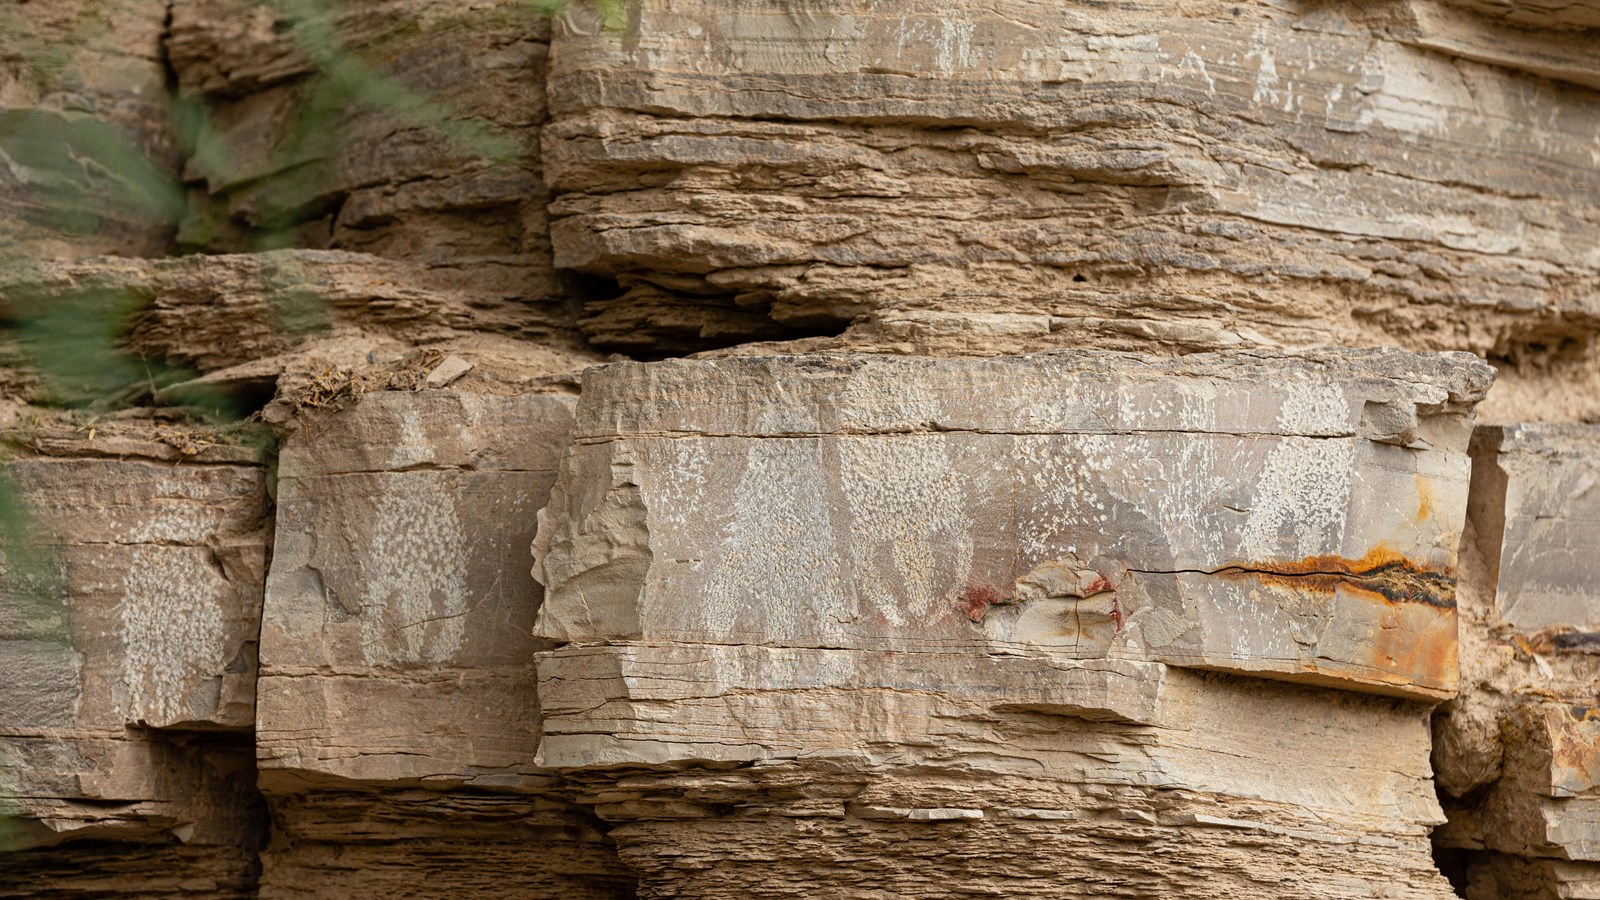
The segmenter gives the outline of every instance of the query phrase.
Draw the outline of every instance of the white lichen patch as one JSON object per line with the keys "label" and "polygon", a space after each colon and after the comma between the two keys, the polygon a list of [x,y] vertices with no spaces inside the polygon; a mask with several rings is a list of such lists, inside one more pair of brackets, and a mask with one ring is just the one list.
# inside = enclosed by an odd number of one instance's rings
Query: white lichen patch
{"label": "white lichen patch", "polygon": [[733,498],[735,506],[698,612],[699,626],[714,634],[746,633],[774,641],[789,640],[837,623],[841,594],[840,566],[833,524],[820,473],[824,471],[820,442],[813,440],[750,440],[743,474]]}
{"label": "white lichen patch", "polygon": [[[1349,505],[1355,446],[1351,440],[1285,437],[1271,450],[1258,477],[1255,502],[1240,534],[1240,553],[1245,560],[1297,559],[1326,553],[1343,545],[1339,537],[1345,526]],[[1278,417],[1278,426],[1289,435],[1335,434],[1347,426],[1350,416],[1349,402],[1338,386],[1311,382],[1291,383]]]}
{"label": "white lichen patch", "polygon": [[401,478],[377,501],[372,525],[367,578],[361,602],[363,658],[372,665],[434,663],[451,660],[461,648],[469,597],[466,569],[467,541],[455,508],[455,498],[432,478]]}
{"label": "white lichen patch", "polygon": [[1030,565],[1066,553],[1094,555],[1100,551],[1097,536],[1109,530],[1111,510],[1103,492],[1105,476],[1117,472],[1121,453],[1111,437],[1090,435],[1086,436],[1018,436],[1013,448],[1016,461],[1017,546],[1020,562]]}
{"label": "white lichen patch", "polygon": [[882,614],[896,626],[925,617],[952,586],[965,584],[971,571],[973,543],[963,475],[952,462],[948,449],[950,442],[945,435],[912,435],[896,437],[841,438],[838,445],[841,489],[851,514],[851,544],[862,596],[873,612]]}
{"label": "white lichen patch", "polygon": [[1351,403],[1342,389],[1337,385],[1304,381],[1289,384],[1277,421],[1282,433],[1326,435],[1345,433],[1351,422]]}
{"label": "white lichen patch", "polygon": [[399,433],[390,453],[389,465],[394,468],[404,468],[432,461],[434,457],[434,448],[423,428],[419,414],[413,410],[406,410],[401,415],[399,425]]}
{"label": "white lichen patch", "polygon": [[124,580],[124,595],[118,610],[124,651],[122,679],[115,698],[119,710],[127,721],[163,724],[204,717],[207,711],[193,709],[190,691],[198,682],[219,673],[225,660],[223,606],[229,587],[197,551],[187,548],[175,551],[159,547],[136,548]]}
{"label": "white lichen patch", "polygon": [[1259,475],[1255,502],[1241,530],[1239,545],[1243,560],[1297,559],[1324,554],[1343,545],[1339,538],[1345,526],[1349,505],[1355,446],[1353,440],[1285,437],[1272,449]]}
{"label": "white lichen patch", "polygon": [[215,501],[211,487],[198,478],[162,478],[154,487],[155,504],[120,538],[131,543],[198,543],[204,541],[217,525],[216,512],[205,505],[205,501]]}

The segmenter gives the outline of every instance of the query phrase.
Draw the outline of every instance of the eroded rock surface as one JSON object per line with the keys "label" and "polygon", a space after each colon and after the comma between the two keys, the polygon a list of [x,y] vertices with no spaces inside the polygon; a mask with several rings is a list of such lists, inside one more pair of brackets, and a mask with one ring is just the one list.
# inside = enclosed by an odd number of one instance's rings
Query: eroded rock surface
{"label": "eroded rock surface", "polygon": [[845,1],[820,4],[644,3],[619,38],[576,14],[554,36],[546,149],[556,263],[619,279],[617,297],[593,302],[582,325],[598,344],[655,355],[850,327],[841,339],[806,346],[981,355],[1067,345],[1184,352],[1246,346],[1389,345],[1490,354],[1501,364],[1507,401],[1491,412],[1511,420],[1600,414],[1582,395],[1554,394],[1552,383],[1594,385],[1597,265],[1592,221],[1600,191],[1592,156],[1600,108],[1591,92],[1467,58],[1430,39],[1483,21],[1474,13],[1442,5],[1420,26],[1414,4],[1139,3],[1107,8],[1022,0],[956,10],[933,2],[886,7]]}
{"label": "eroded rock surface", "polygon": [[195,197],[179,240],[212,251],[260,250],[262,240],[364,252],[415,263],[433,285],[495,292],[505,304],[560,302],[560,290],[550,260],[545,191],[537,166],[539,126],[546,117],[543,74],[549,27],[546,18],[521,5],[475,0],[385,0],[330,4],[264,4],[241,0],[179,0],[173,4],[170,54],[182,94],[205,100],[214,117],[216,156],[190,164]]}
{"label": "eroded rock surface", "polygon": [[[548,590],[537,633],[566,643],[539,663],[546,732],[540,758],[584,783],[648,896],[779,896],[807,885],[903,892],[918,861],[937,857],[960,866],[935,892],[1016,891],[1046,869],[1061,876],[1026,889],[1045,896],[1096,896],[1107,879],[1132,891],[1228,897],[1256,876],[1281,880],[1278,896],[1449,896],[1423,837],[1439,816],[1427,775],[1426,702],[1368,699],[1197,671],[1230,672],[1427,701],[1455,690],[1455,550],[1466,499],[1470,410],[1488,386],[1488,370],[1469,357],[1420,357],[1404,353],[1222,354],[1168,362],[1127,354],[1079,352],[983,361],[807,356],[603,366],[586,374],[574,444],[539,529],[539,572]],[[1084,847],[1115,832],[1131,856],[1171,842],[1172,864],[1118,865],[1120,851]],[[1315,876],[1321,847],[1345,860],[1337,880]],[[896,864],[878,872],[860,846],[893,846]],[[784,859],[761,859],[756,846],[793,845]],[[1385,749],[1353,752],[1355,737]]]}
{"label": "eroded rock surface", "polygon": [[9,896],[47,895],[66,879],[79,890],[103,889],[108,896],[251,896],[265,820],[256,795],[252,728],[256,696],[257,637],[269,539],[262,468],[246,449],[213,448],[204,458],[181,460],[148,429],[143,435],[107,436],[119,458],[60,456],[74,435],[41,435],[32,445],[41,452],[8,463],[7,473],[25,493],[33,527],[48,537],[27,548],[11,547],[0,583],[0,645],[6,673],[0,681],[0,813],[8,817],[7,849],[25,848],[0,868],[0,891]]}
{"label": "eroded rock surface", "polygon": [[1462,588],[1462,694],[1437,722],[1435,762],[1450,822],[1436,837],[1441,846],[1462,851],[1455,859],[1468,897],[1584,897],[1600,891],[1600,601],[1595,559],[1600,558],[1600,429],[1580,426],[1522,426],[1480,429],[1474,444],[1474,483]]}
{"label": "eroded rock surface", "polygon": [[[0,847],[0,896],[926,897],[1597,897],[1596,438],[1585,428],[1509,426],[1467,438],[1473,420],[1599,422],[1600,5],[1592,0],[1461,0],[905,3],[666,0],[572,7],[552,26],[528,4],[472,0],[0,2],[0,244],[0,422],[16,476],[56,536],[0,568]],[[114,335],[128,354],[90,353],[76,390],[39,372],[39,323]],[[281,455],[174,409],[187,401],[265,422]],[[651,360],[703,351],[726,359],[616,365],[575,377],[614,350]],[[527,572],[534,540],[552,602]]]}
{"label": "eroded rock surface", "polygon": [[[553,796],[554,774],[534,765],[541,729],[533,656],[550,645],[531,634],[541,595],[525,564],[536,511],[545,503],[572,426],[571,399],[553,395],[506,396],[450,390],[369,393],[348,409],[307,420],[282,448],[279,472],[277,546],[266,595],[257,737],[261,782],[274,811],[275,839],[265,854],[262,897],[388,897],[426,878],[481,896],[620,897],[631,883],[593,814]],[[352,822],[388,823],[351,829]]]}

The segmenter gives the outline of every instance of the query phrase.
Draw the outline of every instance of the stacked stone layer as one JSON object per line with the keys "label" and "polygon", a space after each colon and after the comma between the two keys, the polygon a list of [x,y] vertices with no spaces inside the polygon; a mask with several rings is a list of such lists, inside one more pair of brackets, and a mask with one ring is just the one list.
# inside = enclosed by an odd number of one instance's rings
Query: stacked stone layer
{"label": "stacked stone layer", "polygon": [[[0,831],[0,895],[125,897],[666,896],[1590,897],[1600,895],[1597,437],[1600,418],[1596,309],[1600,7],[1590,0],[1378,0],[1352,5],[1215,2],[908,4],[658,1],[538,17],[519,4],[390,0],[310,4],[177,0],[167,3],[29,3],[1,11],[0,136],[0,234],[16,251],[0,273],[0,418],[32,540],[0,561]],[[34,367],[39,313],[66,308],[113,327],[139,377],[101,399],[53,387]],[[194,397],[268,423],[276,446],[172,411]]]}

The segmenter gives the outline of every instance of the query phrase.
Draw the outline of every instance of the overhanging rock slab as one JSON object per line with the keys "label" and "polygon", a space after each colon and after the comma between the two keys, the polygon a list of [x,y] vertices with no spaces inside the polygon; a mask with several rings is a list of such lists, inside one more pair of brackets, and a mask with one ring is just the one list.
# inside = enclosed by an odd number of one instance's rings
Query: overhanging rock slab
{"label": "overhanging rock slab", "polygon": [[1164,360],[1113,352],[1068,352],[979,361],[817,355],[608,365],[586,374],[576,435],[538,533],[538,571],[549,592],[536,630],[547,639],[574,643],[637,641],[900,652],[956,652],[1168,663],[1423,698],[1447,697],[1455,688],[1455,564],[1466,499],[1471,409],[1491,381],[1488,367],[1464,354],[1330,351],[1295,354],[1223,353]]}

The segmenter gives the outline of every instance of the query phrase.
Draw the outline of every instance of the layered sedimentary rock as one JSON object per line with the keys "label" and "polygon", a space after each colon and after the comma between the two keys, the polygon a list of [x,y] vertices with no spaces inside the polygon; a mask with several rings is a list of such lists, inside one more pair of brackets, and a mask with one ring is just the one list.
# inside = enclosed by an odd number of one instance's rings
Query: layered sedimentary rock
{"label": "layered sedimentary rock", "polygon": [[159,255],[166,251],[181,208],[173,184],[182,163],[167,96],[162,44],[168,7],[166,0],[128,0],[111,4],[89,0],[64,0],[46,3],[8,2],[0,7],[0,182],[0,258],[9,263],[36,255],[73,258],[101,253]]}
{"label": "layered sedimentary rock", "polygon": [[[932,2],[884,8],[845,0],[821,4],[647,3],[617,36],[574,13],[554,37],[545,146],[557,264],[617,278],[615,297],[594,300],[583,325],[598,344],[655,355],[852,327],[837,346],[907,352],[988,354],[1053,346],[1094,346],[1175,352],[1244,346],[1383,345],[1476,351],[1499,360],[1506,394],[1495,415],[1593,416],[1597,263],[1593,212],[1600,195],[1592,154],[1600,108],[1591,92],[1417,44],[1411,36],[1481,19],[1475,12],[1439,6],[1442,25],[1405,26],[1416,15],[1402,4],[1137,3],[1110,8],[1020,1],[955,10]],[[1588,386],[1587,394],[1554,395],[1554,382]]]}
{"label": "layered sedimentary rock", "polygon": [[0,873],[0,892],[8,896],[49,895],[67,879],[76,889],[120,896],[249,896],[265,821],[254,791],[255,772],[251,736],[256,694],[256,646],[268,544],[263,470],[249,448],[214,446],[184,458],[154,426],[109,423],[87,434],[46,430],[34,436],[28,456],[10,461],[6,472],[27,498],[31,542],[9,545],[0,587],[0,642],[6,675],[0,681],[0,806],[10,855]]}
{"label": "layered sedimentary rock", "polygon": [[1595,561],[1600,554],[1600,428],[1578,426],[1521,426],[1480,429],[1474,444],[1473,502],[1465,544],[1462,592],[1462,694],[1437,721],[1435,762],[1450,822],[1436,840],[1450,850],[1467,897],[1585,897],[1600,892],[1600,587]]}
{"label": "layered sedimentary rock", "polygon": [[541,595],[524,562],[536,511],[544,504],[572,424],[570,397],[427,390],[368,394],[341,412],[307,418],[283,448],[279,468],[277,545],[266,597],[257,734],[261,784],[274,810],[275,839],[264,857],[262,897],[386,897],[409,889],[421,878],[484,896],[617,897],[631,884],[593,815],[551,795],[552,774],[533,765],[541,732],[533,654],[549,645],[530,634]]}
{"label": "layered sedimentary rock", "polygon": [[[19,483],[57,533],[0,570],[0,845],[0,896],[838,896],[1583,897],[1599,896],[1597,746],[1596,437],[1577,427],[1468,431],[1489,372],[1468,357],[1326,350],[1327,345],[1470,351],[1500,371],[1479,420],[1600,419],[1596,134],[1600,132],[1600,6],[1592,0],[1429,0],[955,4],[666,0],[574,6],[552,28],[526,3],[418,0],[0,3],[0,233],[27,261],[0,268],[0,420]],[[276,462],[173,406],[259,416],[283,443]],[[74,346],[60,335],[117,339],[81,358],[76,388],[31,367]],[[653,359],[708,350],[725,359],[610,366],[574,377],[613,350]]]}
{"label": "layered sedimentary rock", "polygon": [[267,5],[241,0],[179,0],[174,6],[170,54],[182,94],[204,100],[211,114],[213,154],[193,161],[187,174],[196,187],[181,241],[208,250],[258,250],[262,243],[355,250],[414,262],[434,285],[466,286],[500,295],[504,303],[558,303],[560,298],[548,246],[545,191],[537,169],[538,127],[546,116],[543,72],[549,24],[542,15],[516,4],[427,0]]}
{"label": "layered sedimentary rock", "polygon": [[17,316],[70,303],[83,307],[83,315],[126,320],[128,348],[141,356],[200,376],[216,387],[247,389],[257,404],[271,398],[281,375],[297,385],[333,366],[357,371],[403,363],[418,350],[468,355],[482,372],[508,389],[571,372],[600,358],[569,339],[570,321],[547,307],[502,304],[494,289],[432,287],[418,268],[366,254],[332,251],[287,250],[263,253],[196,256],[159,260],[103,259],[13,266],[0,275],[0,313]]}
{"label": "layered sedimentary rock", "polygon": [[[1455,689],[1455,553],[1466,500],[1470,409],[1488,387],[1488,370],[1469,357],[1420,357],[1404,353],[1226,354],[1171,361],[1088,351],[977,362],[808,356],[605,366],[586,373],[574,443],[539,529],[539,572],[549,592],[537,632],[567,645],[542,655],[539,670],[546,729],[540,758],[585,785],[648,896],[782,896],[798,890],[861,889],[903,894],[934,857],[950,877],[918,891],[933,896],[1025,890],[1039,896],[1100,896],[1110,883],[1129,891],[1228,897],[1261,876],[1278,881],[1278,896],[1449,896],[1428,857],[1427,828],[1440,820],[1427,775],[1426,703]],[[1244,676],[1324,685],[1322,692]]]}

